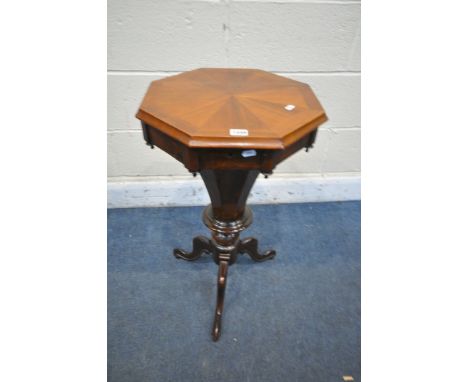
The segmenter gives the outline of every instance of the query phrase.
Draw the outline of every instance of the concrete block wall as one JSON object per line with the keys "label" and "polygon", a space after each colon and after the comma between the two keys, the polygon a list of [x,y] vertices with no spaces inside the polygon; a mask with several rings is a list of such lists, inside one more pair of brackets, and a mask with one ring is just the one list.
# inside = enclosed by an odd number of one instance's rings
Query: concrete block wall
{"label": "concrete block wall", "polygon": [[143,142],[139,122],[134,116],[150,81],[200,67],[247,67],[267,70],[310,84],[328,113],[329,121],[320,128],[315,148],[307,154],[300,152],[276,168],[275,177],[295,175],[299,177],[316,176],[322,177],[345,176],[359,177],[360,169],[360,2],[351,0],[318,1],[298,0],[189,0],[185,1],[165,0],[137,0],[130,2],[122,0],[109,0],[108,6],[108,182],[157,181],[161,177],[175,177],[179,179],[190,176],[182,165],[160,150],[150,150]]}

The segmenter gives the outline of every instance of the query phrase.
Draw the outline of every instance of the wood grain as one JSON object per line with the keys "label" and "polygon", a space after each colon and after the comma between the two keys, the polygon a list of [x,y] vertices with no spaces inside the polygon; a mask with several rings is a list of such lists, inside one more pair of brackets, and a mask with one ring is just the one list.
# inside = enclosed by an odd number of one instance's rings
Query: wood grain
{"label": "wood grain", "polygon": [[[226,148],[282,150],[317,128],[321,124],[327,120],[325,112],[314,94],[308,85],[294,80],[256,69],[225,69],[212,68],[195,70],[152,82],[141,104],[137,117],[152,128],[157,129],[172,138],[191,148]],[[248,136],[239,137],[230,135],[230,129],[244,129],[248,131]],[[286,110],[286,105],[294,105],[294,110]]]}

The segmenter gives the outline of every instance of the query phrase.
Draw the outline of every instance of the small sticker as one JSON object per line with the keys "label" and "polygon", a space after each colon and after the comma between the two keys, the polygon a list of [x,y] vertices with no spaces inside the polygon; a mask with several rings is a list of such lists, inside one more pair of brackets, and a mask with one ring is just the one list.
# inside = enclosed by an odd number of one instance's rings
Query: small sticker
{"label": "small sticker", "polygon": [[292,104],[289,104],[283,107],[288,111],[291,111],[295,109],[296,107],[296,106]]}
{"label": "small sticker", "polygon": [[230,129],[229,132],[230,135],[233,136],[248,136],[249,134],[247,129]]}
{"label": "small sticker", "polygon": [[245,150],[241,152],[242,157],[246,158],[256,156],[256,150],[252,150],[254,149],[250,150]]}

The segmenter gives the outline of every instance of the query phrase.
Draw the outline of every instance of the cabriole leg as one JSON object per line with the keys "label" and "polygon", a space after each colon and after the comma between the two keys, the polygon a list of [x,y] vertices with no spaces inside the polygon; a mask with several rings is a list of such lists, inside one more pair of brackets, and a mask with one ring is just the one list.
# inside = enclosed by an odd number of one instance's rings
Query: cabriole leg
{"label": "cabriole leg", "polygon": [[222,253],[219,257],[219,268],[218,272],[217,293],[217,300],[214,320],[212,332],[212,337],[213,341],[217,341],[219,339],[221,331],[221,325],[223,309],[224,301],[225,289],[227,284],[227,280],[229,261],[229,255],[225,256],[224,257]]}
{"label": "cabriole leg", "polygon": [[261,262],[269,259],[273,259],[276,255],[276,251],[272,250],[268,250],[263,253],[259,253],[258,248],[258,240],[252,237],[249,237],[242,240],[239,245],[239,253],[247,253],[254,261]]}
{"label": "cabriole leg", "polygon": [[193,248],[192,252],[187,252],[183,250],[178,248],[174,249],[173,253],[175,257],[181,259],[189,261],[193,261],[197,259],[204,253],[212,253],[212,246],[210,240],[206,237],[202,236],[198,236],[193,239]]}

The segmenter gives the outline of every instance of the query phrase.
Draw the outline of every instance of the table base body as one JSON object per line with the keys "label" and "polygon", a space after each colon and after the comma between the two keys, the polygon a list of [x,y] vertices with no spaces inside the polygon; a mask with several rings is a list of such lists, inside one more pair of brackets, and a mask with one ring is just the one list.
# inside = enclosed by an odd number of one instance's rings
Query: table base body
{"label": "table base body", "polygon": [[257,239],[250,237],[240,240],[240,232],[247,228],[252,222],[252,211],[246,206],[243,214],[240,219],[233,221],[229,221],[219,220],[214,217],[211,205],[204,209],[203,218],[204,222],[212,232],[211,240],[204,236],[198,236],[193,239],[193,248],[191,252],[186,251],[179,249],[174,249],[174,257],[189,261],[193,261],[199,258],[204,253],[211,254],[214,261],[219,265],[217,283],[217,298],[214,321],[212,331],[212,338],[215,342],[219,339],[221,331],[221,323],[223,310],[225,290],[227,285],[228,267],[236,261],[238,254],[248,254],[255,261],[259,262],[274,258],[277,253],[273,250],[268,250],[261,254],[258,250],[258,243]]}

